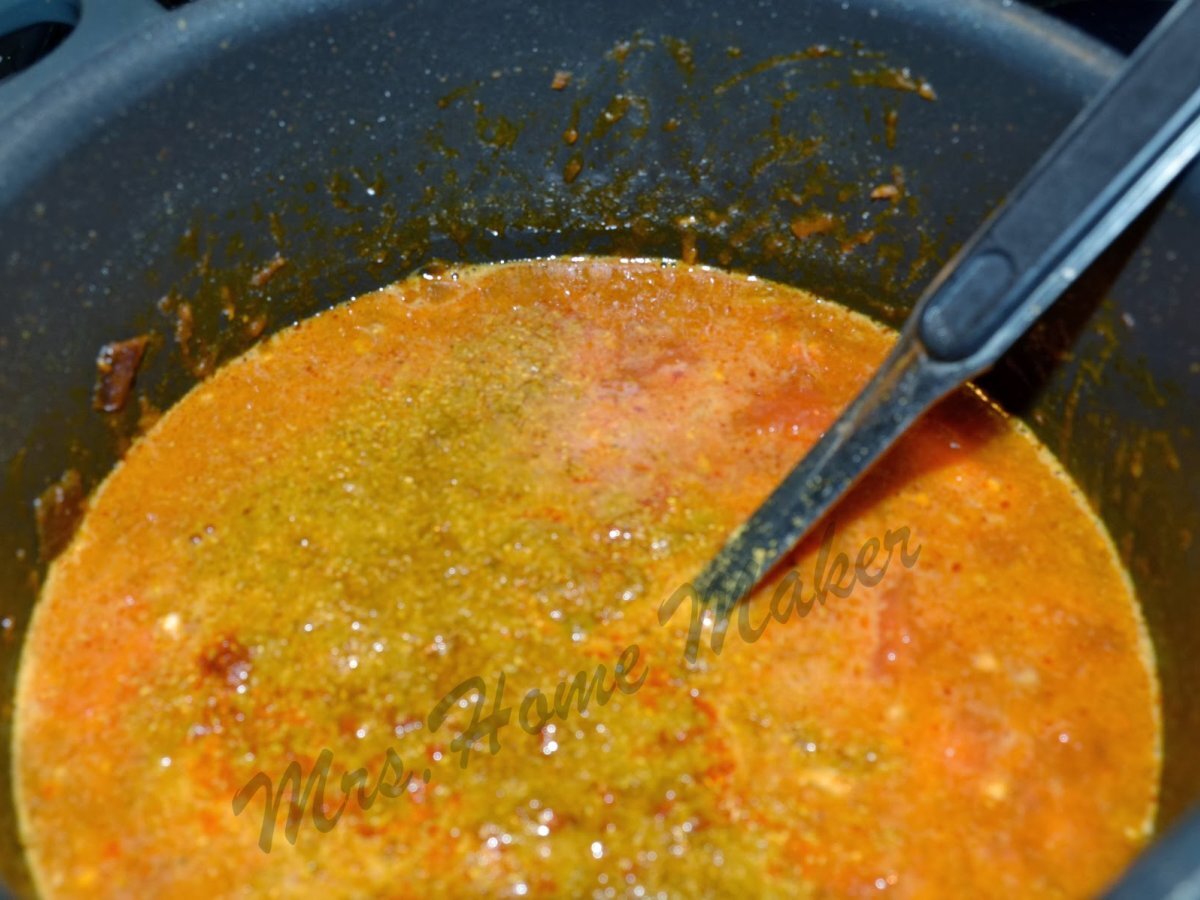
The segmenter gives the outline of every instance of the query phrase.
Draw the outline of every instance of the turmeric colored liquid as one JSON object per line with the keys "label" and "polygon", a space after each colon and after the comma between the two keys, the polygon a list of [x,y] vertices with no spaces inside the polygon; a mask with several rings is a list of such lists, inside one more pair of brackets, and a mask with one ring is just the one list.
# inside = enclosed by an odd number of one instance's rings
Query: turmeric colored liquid
{"label": "turmeric colored liquid", "polygon": [[[1083,896],[1102,888],[1145,842],[1155,806],[1159,765],[1158,689],[1138,607],[1107,536],[1046,451],[974,393],[956,395],[925,418],[747,604],[725,630],[685,597],[668,619],[665,606],[830,424],[886,353],[895,336],[838,306],[784,286],[696,267],[614,259],[561,259],[456,269],[408,280],[298,324],[223,368],[168,412],[96,492],[79,533],[51,569],[28,636],[16,702],[15,771],[21,824],[40,889],[47,897],[806,896]],[[284,773],[293,762],[299,786],[325,776],[292,817]]]}

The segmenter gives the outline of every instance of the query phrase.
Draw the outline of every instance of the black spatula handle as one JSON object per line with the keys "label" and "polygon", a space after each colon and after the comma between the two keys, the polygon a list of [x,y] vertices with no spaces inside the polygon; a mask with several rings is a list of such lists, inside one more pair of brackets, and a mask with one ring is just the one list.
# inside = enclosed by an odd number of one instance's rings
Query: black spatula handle
{"label": "black spatula handle", "polygon": [[932,283],[918,312],[919,336],[933,359],[950,362],[970,361],[975,369],[991,365],[1200,151],[1200,1],[1181,0],[1144,42],[1119,75],[1098,95],[1045,155],[995,215],[959,255],[951,274]]}

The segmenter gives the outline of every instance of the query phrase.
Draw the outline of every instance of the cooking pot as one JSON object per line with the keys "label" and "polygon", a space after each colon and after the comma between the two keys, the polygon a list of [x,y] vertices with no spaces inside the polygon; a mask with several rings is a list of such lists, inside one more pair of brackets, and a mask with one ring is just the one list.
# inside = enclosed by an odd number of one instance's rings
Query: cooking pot
{"label": "cooking pot", "polygon": [[[51,56],[0,86],[0,458],[5,464],[0,507],[0,869],[13,892],[28,893],[7,776],[12,691],[22,638],[47,560],[36,538],[33,501],[71,469],[91,488],[118,459],[144,410],[165,408],[215,366],[275,329],[439,260],[489,260],[579,252],[678,257],[734,268],[810,288],[895,326],[926,282],[1117,67],[1119,57],[1076,32],[1009,0],[855,0],[645,3],[631,0],[461,3],[375,0],[202,0],[183,6],[140,0],[5,0],[9,28],[39,15],[75,30]],[[1165,727],[1160,827],[1175,821],[1200,795],[1200,479],[1200,315],[1200,171],[1191,171],[983,381],[992,396],[1027,422],[1070,471],[1108,527],[1137,587],[1157,653]],[[97,352],[107,341],[150,334],[133,401],[122,412],[100,413],[92,404]],[[788,224],[809,215],[831,216],[833,229],[801,237]],[[900,188],[890,200],[870,199],[881,183]],[[1046,614],[1013,595],[1018,615]]]}

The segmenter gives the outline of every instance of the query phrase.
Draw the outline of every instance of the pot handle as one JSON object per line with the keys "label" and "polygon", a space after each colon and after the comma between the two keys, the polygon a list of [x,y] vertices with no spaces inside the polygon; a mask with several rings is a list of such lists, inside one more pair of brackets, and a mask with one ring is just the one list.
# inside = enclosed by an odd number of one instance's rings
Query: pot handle
{"label": "pot handle", "polygon": [[0,35],[6,35],[37,24],[56,24],[73,26],[71,33],[55,48],[27,68],[0,81],[0,121],[35,110],[35,101],[46,92],[64,81],[88,62],[114,47],[151,21],[167,17],[167,11],[154,0],[0,0]]}

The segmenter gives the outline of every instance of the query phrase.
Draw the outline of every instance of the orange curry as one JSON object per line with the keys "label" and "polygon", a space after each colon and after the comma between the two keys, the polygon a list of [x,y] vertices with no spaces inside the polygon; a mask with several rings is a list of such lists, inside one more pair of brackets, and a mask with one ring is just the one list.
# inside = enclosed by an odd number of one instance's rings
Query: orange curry
{"label": "orange curry", "polygon": [[[895,335],[839,306],[777,283],[662,262],[588,257],[429,271],[293,326],[217,372],[166,414],[97,490],[77,536],[52,566],[27,640],[17,698],[15,774],[27,854],[45,896],[765,896],[1081,896],[1103,888],[1149,837],[1160,765],[1157,683],[1139,609],[1107,535],[1052,458],[1027,432],[972,392],[951,397],[914,429],[744,608],[714,653],[711,614],[684,603],[660,626],[659,612],[813,443],[881,361]],[[693,663],[685,655],[694,621],[701,640]]]}

